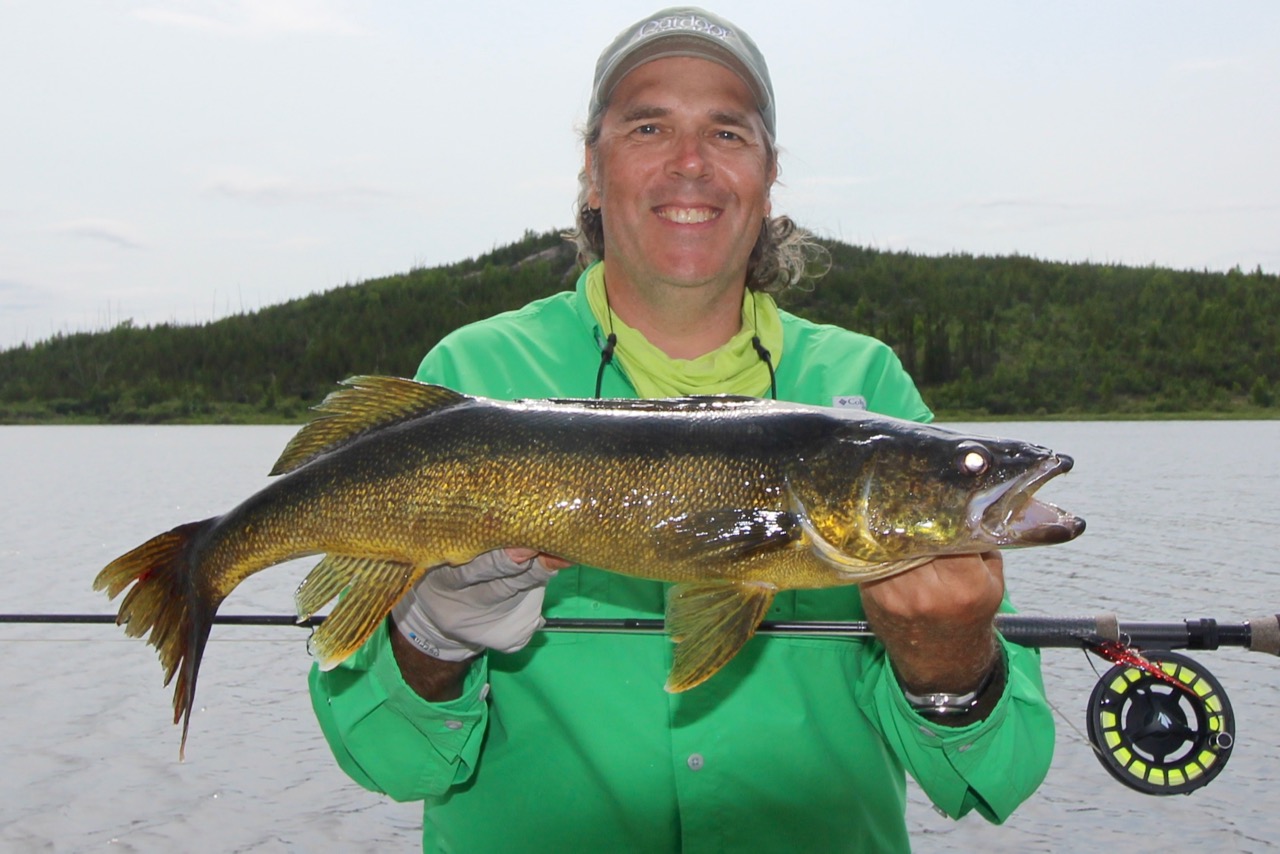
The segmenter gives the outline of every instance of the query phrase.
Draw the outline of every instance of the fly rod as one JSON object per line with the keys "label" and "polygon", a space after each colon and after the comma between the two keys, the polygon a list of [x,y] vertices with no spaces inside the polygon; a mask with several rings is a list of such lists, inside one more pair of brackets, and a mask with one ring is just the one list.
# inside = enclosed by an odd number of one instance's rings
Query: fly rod
{"label": "fly rod", "polygon": [[[1174,649],[1211,650],[1223,647],[1239,647],[1280,656],[1280,615],[1270,615],[1241,622],[1225,622],[1210,618],[1152,622],[1122,620],[1110,613],[1092,617],[1069,617],[998,614],[994,623],[1004,638],[1021,646],[1041,648],[1078,648],[1088,643],[1109,642],[1139,649]],[[758,625],[757,634],[854,637],[874,637],[874,632],[867,621],[766,621]],[[636,618],[597,619],[548,618],[543,631],[587,633],[661,633],[664,629],[664,620]],[[20,613],[0,615],[0,624],[116,624],[117,616],[109,614],[63,614]],[[321,614],[300,621],[292,615],[216,615],[212,617],[213,624],[252,626],[294,626],[311,629],[325,621]]]}
{"label": "fly rod", "polygon": [[[1039,648],[1080,648],[1114,664],[1100,676],[1086,705],[1087,737],[1099,761],[1114,778],[1129,788],[1151,795],[1187,794],[1211,782],[1224,769],[1234,744],[1234,714],[1224,688],[1205,667],[1174,649],[1209,650],[1233,646],[1280,656],[1280,615],[1269,615],[1236,623],[1207,618],[1154,622],[1120,620],[1114,613],[1091,617],[1068,617],[998,614],[994,624],[1005,639],[1021,646]],[[867,621],[763,621],[757,629],[758,634],[870,638],[875,634]],[[664,620],[637,618],[597,619],[548,618],[542,631],[590,633],[659,633],[664,631]],[[0,624],[116,624],[115,614],[0,614]],[[317,627],[325,618],[321,615],[299,620],[289,615],[213,615],[212,623],[224,625]]]}
{"label": "fly rod", "polygon": [[[1115,643],[1139,649],[1177,649],[1210,650],[1222,647],[1241,647],[1254,651],[1280,655],[1280,615],[1271,615],[1242,622],[1231,623],[1205,618],[1166,622],[1123,621],[1111,614],[1089,617],[1066,617],[1000,614],[995,617],[995,626],[1004,638],[1021,646],[1041,648],[1078,648],[1085,644],[1101,642]],[[874,637],[874,632],[867,621],[763,621],[756,633],[783,635]],[[660,632],[665,629],[662,619],[589,619],[549,618],[542,630],[558,632]]]}

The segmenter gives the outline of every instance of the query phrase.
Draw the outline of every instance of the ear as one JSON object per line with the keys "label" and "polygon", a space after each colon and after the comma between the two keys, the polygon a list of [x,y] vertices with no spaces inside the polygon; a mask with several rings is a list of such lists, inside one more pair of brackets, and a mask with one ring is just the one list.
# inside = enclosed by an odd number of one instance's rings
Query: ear
{"label": "ear", "polygon": [[772,200],[771,196],[772,188],[776,183],[778,172],[776,153],[771,159],[766,178],[766,187],[765,206],[764,213],[766,218],[771,217],[772,205]]}
{"label": "ear", "polygon": [[588,184],[587,203],[590,208],[597,209],[601,208],[600,197],[600,191],[596,179],[596,166],[591,145],[585,145],[584,150],[584,168]]}

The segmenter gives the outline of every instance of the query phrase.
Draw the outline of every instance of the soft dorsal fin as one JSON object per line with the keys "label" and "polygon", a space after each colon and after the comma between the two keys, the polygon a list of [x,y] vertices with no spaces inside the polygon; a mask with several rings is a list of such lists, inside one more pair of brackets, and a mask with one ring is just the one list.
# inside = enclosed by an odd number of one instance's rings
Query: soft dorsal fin
{"label": "soft dorsal fin", "polygon": [[455,405],[472,398],[447,388],[396,377],[380,376],[355,376],[343,381],[343,387],[328,395],[325,400],[314,408],[317,416],[292,438],[270,472],[274,476],[293,471],[321,454],[345,445],[363,434],[401,422],[433,410]]}

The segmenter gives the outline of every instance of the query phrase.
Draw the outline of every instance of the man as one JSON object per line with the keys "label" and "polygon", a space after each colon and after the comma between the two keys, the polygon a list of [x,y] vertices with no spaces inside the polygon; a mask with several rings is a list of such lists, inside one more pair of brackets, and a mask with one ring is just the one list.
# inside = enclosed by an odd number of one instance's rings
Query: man
{"label": "man", "polygon": [[[317,716],[341,766],[362,785],[398,799],[423,799],[425,851],[895,851],[909,848],[904,821],[904,767],[948,815],[976,810],[1000,822],[1040,784],[1054,743],[1035,652],[1003,643],[991,627],[1004,590],[1000,555],[950,557],[871,585],[781,594],[768,615],[776,619],[871,619],[879,641],[758,637],[707,683],[677,696],[662,691],[672,645],[662,636],[535,634],[544,614],[562,617],[654,617],[663,611],[664,585],[565,563],[514,544],[464,566],[430,572],[358,653],[334,671],[311,674]],[[867,336],[806,322],[778,310],[766,291],[794,278],[805,263],[804,243],[786,218],[771,219],[770,190],[777,175],[774,96],[765,62],[752,41],[729,23],[700,9],[663,10],[625,31],[600,57],[589,111],[577,238],[584,257],[603,259],[584,270],[576,289],[454,332],[425,357],[417,378],[492,397],[623,397],[736,392],[825,405],[852,398],[889,415],[926,421],[930,414],[890,349]]]}

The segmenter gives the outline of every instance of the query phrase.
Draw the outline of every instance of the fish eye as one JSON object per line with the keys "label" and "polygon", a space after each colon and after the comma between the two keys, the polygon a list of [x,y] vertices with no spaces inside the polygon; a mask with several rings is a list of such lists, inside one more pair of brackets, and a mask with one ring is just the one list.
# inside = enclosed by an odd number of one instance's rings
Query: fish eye
{"label": "fish eye", "polygon": [[992,460],[990,453],[985,447],[976,442],[965,442],[960,444],[958,455],[956,460],[959,471],[964,474],[972,476],[977,476],[986,472],[990,467]]}

